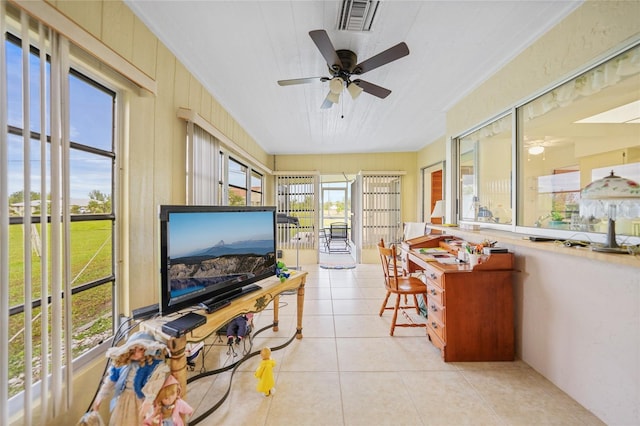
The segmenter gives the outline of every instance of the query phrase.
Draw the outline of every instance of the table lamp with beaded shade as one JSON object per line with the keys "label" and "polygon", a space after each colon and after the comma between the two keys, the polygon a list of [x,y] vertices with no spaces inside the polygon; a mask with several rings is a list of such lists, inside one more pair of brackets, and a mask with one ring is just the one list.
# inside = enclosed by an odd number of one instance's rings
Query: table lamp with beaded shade
{"label": "table lamp with beaded shade", "polygon": [[604,246],[593,246],[594,251],[617,253],[625,253],[629,251],[621,246],[616,242],[615,221],[619,218],[640,218],[640,185],[632,180],[616,176],[612,170],[610,175],[592,182],[581,191],[580,208],[580,214],[584,217],[607,217],[608,221],[606,242]]}

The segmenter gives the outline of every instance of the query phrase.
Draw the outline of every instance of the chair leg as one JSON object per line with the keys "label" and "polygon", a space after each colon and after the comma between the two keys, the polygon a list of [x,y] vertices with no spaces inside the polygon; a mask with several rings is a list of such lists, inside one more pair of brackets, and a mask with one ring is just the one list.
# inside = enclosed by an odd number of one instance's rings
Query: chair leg
{"label": "chair leg", "polygon": [[397,293],[395,303],[394,312],[391,324],[390,335],[391,337],[392,335],[393,337],[396,324],[398,313],[399,312],[400,300],[401,296]]}
{"label": "chair leg", "polygon": [[418,296],[414,294],[413,296],[415,308],[416,310],[416,312],[419,316],[421,312],[420,311],[419,305],[417,297]]}
{"label": "chair leg", "polygon": [[391,293],[388,290],[387,292],[380,310],[379,316],[383,316],[381,315],[383,314],[387,304]]}

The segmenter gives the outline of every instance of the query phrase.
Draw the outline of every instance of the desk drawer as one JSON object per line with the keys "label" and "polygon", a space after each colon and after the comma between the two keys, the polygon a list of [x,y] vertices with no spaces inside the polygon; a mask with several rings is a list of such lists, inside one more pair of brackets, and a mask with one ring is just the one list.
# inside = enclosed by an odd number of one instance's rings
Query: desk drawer
{"label": "desk drawer", "polygon": [[428,317],[429,319],[433,318],[441,324],[445,325],[445,309],[439,304],[430,299],[429,298],[427,307],[428,311]]}
{"label": "desk drawer", "polygon": [[431,282],[427,281],[426,285],[427,287],[427,291],[429,302],[433,301],[438,304],[444,306],[444,293],[442,289]]}
{"label": "desk drawer", "polygon": [[427,333],[432,344],[438,348],[441,352],[442,357],[444,360],[445,354],[445,344],[436,332],[429,326],[427,328]]}
{"label": "desk drawer", "polygon": [[428,268],[424,270],[424,273],[428,280],[434,282],[432,283],[436,285],[442,289],[444,289],[444,287],[442,277],[443,274],[442,271],[437,270],[433,268]]}
{"label": "desk drawer", "polygon": [[446,337],[445,330],[445,325],[440,322],[436,316],[429,316],[427,323],[427,331],[430,335],[434,334],[438,336],[438,337],[442,342],[446,342],[445,335]]}

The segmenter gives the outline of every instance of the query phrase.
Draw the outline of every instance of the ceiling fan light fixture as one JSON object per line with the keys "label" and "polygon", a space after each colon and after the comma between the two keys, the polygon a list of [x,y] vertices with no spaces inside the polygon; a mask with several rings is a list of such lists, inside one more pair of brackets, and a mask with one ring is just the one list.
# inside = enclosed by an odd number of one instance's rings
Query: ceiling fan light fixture
{"label": "ceiling fan light fixture", "polygon": [[537,145],[539,146],[533,146],[529,147],[528,152],[531,155],[539,155],[543,153],[545,149],[544,146],[543,146]]}
{"label": "ceiling fan light fixture", "polygon": [[330,89],[330,92],[333,94],[338,95],[342,92],[343,88],[344,81],[341,77],[336,77],[331,80],[329,85]]}
{"label": "ceiling fan light fixture", "polygon": [[351,96],[354,100],[363,92],[363,88],[360,87],[356,84],[352,82],[348,84],[347,89]]}
{"label": "ceiling fan light fixture", "polygon": [[326,99],[335,104],[337,104],[339,101],[339,93],[335,93],[332,91],[331,90],[328,94]]}

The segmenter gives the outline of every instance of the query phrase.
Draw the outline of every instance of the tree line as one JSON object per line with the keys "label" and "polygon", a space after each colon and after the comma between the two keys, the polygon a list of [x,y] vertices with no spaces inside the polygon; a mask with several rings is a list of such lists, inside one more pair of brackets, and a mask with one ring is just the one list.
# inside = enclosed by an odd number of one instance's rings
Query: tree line
{"label": "tree line", "polygon": [[[111,195],[106,194],[98,190],[93,190],[88,193],[88,201],[86,206],[72,204],[70,207],[72,214],[87,214],[91,213],[98,214],[111,212],[112,204]],[[17,191],[9,195],[9,202],[10,210],[12,215],[21,215],[20,209],[15,206],[25,202],[25,197],[24,191]],[[41,192],[31,191],[29,201],[41,201]],[[41,210],[40,203],[32,206],[32,214],[40,214]],[[47,212],[50,213],[51,203],[51,194],[48,194],[46,198]]]}

